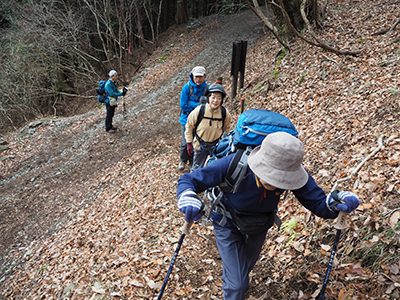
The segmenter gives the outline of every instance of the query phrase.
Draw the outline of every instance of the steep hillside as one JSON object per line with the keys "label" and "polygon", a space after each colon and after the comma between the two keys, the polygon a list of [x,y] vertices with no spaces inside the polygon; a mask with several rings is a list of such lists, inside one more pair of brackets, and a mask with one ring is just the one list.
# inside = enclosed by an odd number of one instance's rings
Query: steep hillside
{"label": "steep hillside", "polygon": [[[263,108],[277,111],[289,117],[300,131],[300,137],[306,148],[305,166],[325,191],[329,192],[337,182],[340,189],[352,190],[358,194],[362,203],[358,210],[349,216],[349,228],[343,232],[327,289],[327,299],[399,299],[400,211],[399,201],[400,99],[400,43],[399,28],[380,36],[372,34],[392,26],[399,17],[398,3],[344,0],[331,3],[327,8],[324,28],[317,33],[321,39],[338,49],[365,49],[361,55],[341,57],[295,39],[291,44],[291,53],[278,53],[279,47],[250,11],[228,18],[204,21],[204,27],[176,32],[168,43],[156,52],[139,75],[133,78],[127,100],[128,116],[117,115],[116,123],[120,129],[116,135],[106,135],[103,126],[104,111],[95,110],[72,118],[44,120],[41,126],[4,137],[10,149],[2,153],[7,159],[1,162],[1,264],[0,285],[1,295],[7,299],[156,299],[174,252],[184,219],[177,209],[175,200],[176,182],[181,174],[177,169],[180,137],[178,119],[179,112],[178,101],[180,90],[193,66],[204,64],[209,73],[207,81],[212,83],[218,75],[224,76],[225,90],[230,90],[230,52],[233,41],[249,40],[244,88],[236,98],[245,100],[246,108]],[[247,299],[315,299],[322,284],[335,234],[332,221],[325,221],[306,212],[290,195],[280,206],[279,216],[291,226],[289,231],[270,230],[260,259],[251,275],[252,280]],[[170,278],[163,299],[221,299],[221,262],[214,242],[211,224],[193,226],[191,234],[186,237]],[[239,102],[229,100],[226,107],[238,118]]]}

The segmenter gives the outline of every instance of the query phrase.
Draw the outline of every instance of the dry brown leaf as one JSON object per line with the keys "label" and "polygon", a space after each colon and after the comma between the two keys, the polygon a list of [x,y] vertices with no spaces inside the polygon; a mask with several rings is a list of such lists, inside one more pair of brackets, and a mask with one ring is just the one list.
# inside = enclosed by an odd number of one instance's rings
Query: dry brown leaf
{"label": "dry brown leaf", "polygon": [[137,287],[144,287],[144,285],[140,282],[136,280],[130,280],[128,283]]}
{"label": "dry brown leaf", "polygon": [[395,211],[390,217],[389,222],[393,227],[399,222],[400,216],[400,211]]}
{"label": "dry brown leaf", "polygon": [[321,249],[325,251],[330,251],[331,250],[331,246],[329,245],[327,245],[321,244]]}

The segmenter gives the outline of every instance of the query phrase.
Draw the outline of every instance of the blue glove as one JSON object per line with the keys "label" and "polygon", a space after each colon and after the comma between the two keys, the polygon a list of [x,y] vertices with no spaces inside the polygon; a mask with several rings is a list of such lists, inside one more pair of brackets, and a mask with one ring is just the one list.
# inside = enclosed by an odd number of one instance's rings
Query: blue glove
{"label": "blue glove", "polygon": [[178,201],[178,206],[179,210],[185,214],[185,219],[187,222],[196,221],[202,217],[202,212],[203,204],[200,198],[194,191],[190,190],[186,190],[179,196]]}
{"label": "blue glove", "polygon": [[343,211],[349,213],[356,209],[359,205],[360,203],[358,197],[353,193],[348,191],[344,191],[338,192],[339,191],[335,191],[330,194],[329,194],[327,198],[328,206],[331,211]]}

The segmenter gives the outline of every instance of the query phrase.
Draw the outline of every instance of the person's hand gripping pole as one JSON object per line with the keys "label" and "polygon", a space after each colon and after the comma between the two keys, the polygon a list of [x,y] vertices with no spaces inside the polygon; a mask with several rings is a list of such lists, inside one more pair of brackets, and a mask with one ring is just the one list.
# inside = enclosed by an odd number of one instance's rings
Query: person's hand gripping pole
{"label": "person's hand gripping pole", "polygon": [[175,252],[170,264],[169,268],[161,289],[160,291],[157,299],[160,300],[162,296],[166,286],[171,272],[176,259],[184,239],[185,235],[189,234],[190,228],[193,223],[194,222],[185,222],[185,223],[181,229],[182,233]]}
{"label": "person's hand gripping pole", "polygon": [[167,274],[157,299],[160,300],[162,296],[168,281],[169,277],[178,254],[182,244],[185,236],[189,234],[190,229],[194,221],[196,221],[200,219],[204,213],[204,205],[200,198],[198,197],[196,193],[190,190],[187,190],[182,193],[178,199],[178,207],[185,215],[186,222],[181,229],[182,233],[175,252],[170,264]]}
{"label": "person's hand gripping pole", "polygon": [[325,277],[321,291],[319,297],[320,300],[323,300],[330,272],[339,241],[340,235],[342,230],[347,228],[347,214],[356,209],[360,203],[358,197],[354,193],[345,191],[339,192],[336,190],[329,194],[327,198],[327,202],[328,206],[331,211],[339,211],[339,214],[334,225],[337,230],[333,246],[331,255]]}

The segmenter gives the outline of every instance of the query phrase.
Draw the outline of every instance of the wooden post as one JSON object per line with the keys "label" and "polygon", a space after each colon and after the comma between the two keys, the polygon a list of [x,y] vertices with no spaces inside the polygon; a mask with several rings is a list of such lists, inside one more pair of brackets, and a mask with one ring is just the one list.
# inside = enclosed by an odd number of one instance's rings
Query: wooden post
{"label": "wooden post", "polygon": [[247,48],[247,41],[241,41],[240,54],[240,59],[239,63],[240,63],[239,69],[240,75],[239,85],[239,89],[243,88],[244,80],[245,67]]}
{"label": "wooden post", "polygon": [[238,80],[238,75],[240,72],[239,89],[243,88],[245,68],[246,57],[247,47],[247,41],[242,41],[239,43],[233,43],[232,53],[231,70],[231,74],[233,77],[232,82],[231,99],[233,100],[236,96]]}
{"label": "wooden post", "polygon": [[231,93],[231,100],[233,100],[236,96],[237,86],[238,76],[240,64],[240,43],[233,43],[232,53],[231,70],[231,74],[233,77]]}

